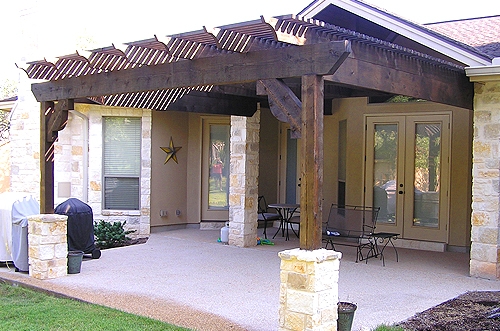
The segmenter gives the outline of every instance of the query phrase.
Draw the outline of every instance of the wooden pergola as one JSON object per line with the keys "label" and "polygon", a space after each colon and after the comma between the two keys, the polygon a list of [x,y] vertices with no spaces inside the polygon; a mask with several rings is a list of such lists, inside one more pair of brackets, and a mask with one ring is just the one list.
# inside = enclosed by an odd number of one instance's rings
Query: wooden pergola
{"label": "wooden pergola", "polygon": [[323,161],[323,115],[331,112],[331,99],[352,96],[364,96],[384,100],[394,95],[404,95],[468,109],[472,109],[473,89],[461,67],[451,63],[344,30],[340,31],[321,22],[300,19],[292,16],[264,19],[174,36],[161,40],[157,37],[127,44],[125,50],[116,47],[94,50],[87,58],[78,53],[62,57],[55,63],[44,61],[32,62],[26,70],[30,78],[46,78],[47,82],[32,84],[32,91],[41,105],[41,155],[45,155],[41,162],[41,213],[52,213],[54,204],[53,147],[58,131],[64,128],[69,111],[77,100],[89,98],[110,105],[153,109],[163,111],[172,110],[250,116],[256,111],[258,102],[268,105],[275,117],[289,123],[296,137],[301,137],[301,217],[300,248],[310,250],[321,248]]}

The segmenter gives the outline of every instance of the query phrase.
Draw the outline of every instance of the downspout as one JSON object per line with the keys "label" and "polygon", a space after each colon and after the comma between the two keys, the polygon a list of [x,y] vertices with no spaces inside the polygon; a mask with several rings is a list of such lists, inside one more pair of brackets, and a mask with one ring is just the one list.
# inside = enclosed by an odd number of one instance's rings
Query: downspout
{"label": "downspout", "polygon": [[70,110],[70,114],[71,113],[79,117],[83,120],[83,161],[82,169],[83,173],[82,194],[83,194],[82,198],[85,203],[88,203],[88,188],[89,184],[88,184],[89,152],[89,118],[83,114],[75,110]]}

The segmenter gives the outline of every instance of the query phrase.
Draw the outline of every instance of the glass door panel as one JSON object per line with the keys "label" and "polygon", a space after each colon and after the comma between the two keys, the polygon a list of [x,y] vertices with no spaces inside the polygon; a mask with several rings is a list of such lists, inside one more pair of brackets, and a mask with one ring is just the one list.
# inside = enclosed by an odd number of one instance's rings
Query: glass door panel
{"label": "glass door panel", "polygon": [[214,124],[216,125],[210,125],[210,171],[208,187],[209,187],[208,198],[208,209],[224,209],[228,210],[229,205],[228,200],[229,182],[228,184],[229,154],[229,141],[230,129],[229,125]]}
{"label": "glass door panel", "polygon": [[375,124],[374,131],[374,147],[373,182],[373,206],[380,206],[380,211],[378,217],[378,222],[383,223],[396,223],[396,201],[397,163],[398,157],[397,153],[398,139],[398,124]]}
{"label": "glass door panel", "polygon": [[230,123],[228,118],[214,117],[208,116],[203,119],[202,166],[201,197],[202,201],[201,217],[202,221],[225,221],[229,219],[229,198],[228,200],[229,184],[230,152]]}
{"label": "glass door panel", "polygon": [[415,126],[414,180],[414,204],[413,226],[420,226],[437,228],[439,219],[439,208],[440,158],[441,150],[440,145],[441,131],[441,127],[440,123],[431,124],[423,123]]}
{"label": "glass door panel", "polygon": [[405,191],[405,211],[404,238],[443,242],[447,242],[448,234],[447,228],[448,218],[449,160],[450,132],[449,125],[450,119],[448,115],[433,115],[429,116],[407,116],[407,146],[412,146],[408,149],[406,160],[407,187],[413,189]]}
{"label": "glass door panel", "polygon": [[404,176],[403,164],[400,159],[404,159],[404,146],[405,132],[404,117],[401,116],[379,117],[372,116],[367,118],[366,147],[366,180],[365,205],[370,206],[381,207],[377,219],[377,232],[394,232],[401,233],[403,229],[402,223],[403,213],[403,195],[399,192],[403,190]]}

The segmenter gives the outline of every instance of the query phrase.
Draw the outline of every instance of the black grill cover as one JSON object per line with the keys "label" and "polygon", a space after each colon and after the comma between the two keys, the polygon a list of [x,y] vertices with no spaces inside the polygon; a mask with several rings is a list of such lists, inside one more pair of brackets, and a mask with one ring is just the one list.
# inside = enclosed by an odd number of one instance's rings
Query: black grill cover
{"label": "black grill cover", "polygon": [[82,251],[86,254],[91,254],[95,249],[93,215],[91,207],[85,203],[75,198],[71,198],[58,205],[55,209],[55,213],[68,216],[67,227],[68,251]]}

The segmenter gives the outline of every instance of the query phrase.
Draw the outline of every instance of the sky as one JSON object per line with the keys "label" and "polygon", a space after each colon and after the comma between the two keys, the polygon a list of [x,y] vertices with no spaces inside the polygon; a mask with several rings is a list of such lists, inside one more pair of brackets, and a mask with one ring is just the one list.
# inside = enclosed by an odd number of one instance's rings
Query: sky
{"label": "sky", "polygon": [[[104,47],[125,42],[151,38],[155,35],[162,36],[202,29],[203,26],[212,27],[258,19],[261,15],[272,16],[298,13],[309,4],[311,0],[252,0],[248,1],[230,0],[207,1],[203,0],[180,1],[164,0],[141,0],[132,2],[112,0],[88,0],[84,1],[64,0],[18,0],[0,4],[2,14],[0,40],[2,46],[0,52],[0,83],[7,78],[17,80],[21,71],[15,68],[15,63],[20,63],[74,53],[78,49]],[[364,0],[368,3],[404,18],[419,23],[425,23],[494,15],[500,15],[500,0],[488,0],[462,1],[456,0]]]}

